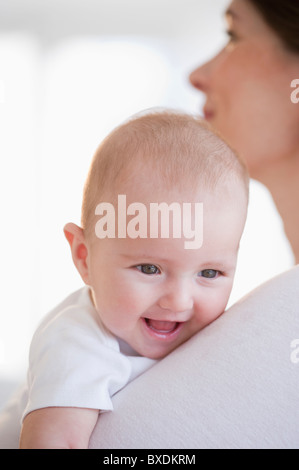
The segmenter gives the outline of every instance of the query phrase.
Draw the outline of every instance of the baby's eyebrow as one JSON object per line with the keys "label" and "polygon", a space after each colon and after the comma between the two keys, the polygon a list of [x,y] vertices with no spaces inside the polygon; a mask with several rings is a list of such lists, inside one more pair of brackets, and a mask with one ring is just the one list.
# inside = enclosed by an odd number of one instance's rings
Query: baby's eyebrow
{"label": "baby's eyebrow", "polygon": [[142,253],[135,253],[131,255],[130,255],[126,253],[120,253],[120,257],[121,256],[125,258],[136,262],[136,260],[140,260],[153,261],[157,262],[157,261],[161,262],[165,262],[169,261],[169,259],[163,258],[157,257],[159,256],[154,256],[150,254],[141,252]]}

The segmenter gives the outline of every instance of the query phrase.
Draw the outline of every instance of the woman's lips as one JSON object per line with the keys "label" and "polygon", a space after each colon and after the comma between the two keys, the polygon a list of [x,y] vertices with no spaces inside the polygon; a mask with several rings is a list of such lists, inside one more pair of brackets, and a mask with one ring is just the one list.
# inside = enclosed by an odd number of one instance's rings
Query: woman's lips
{"label": "woman's lips", "polygon": [[204,116],[204,118],[208,121],[212,120],[214,116],[215,113],[210,109],[206,107],[205,106],[203,110]]}

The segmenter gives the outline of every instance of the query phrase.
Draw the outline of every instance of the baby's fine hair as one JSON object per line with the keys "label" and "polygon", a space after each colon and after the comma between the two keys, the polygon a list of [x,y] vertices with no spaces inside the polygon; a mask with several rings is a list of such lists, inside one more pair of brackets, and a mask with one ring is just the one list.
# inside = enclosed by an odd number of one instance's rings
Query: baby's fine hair
{"label": "baby's fine hair", "polygon": [[105,138],[96,151],[91,164],[84,188],[81,218],[82,229],[88,232],[96,206],[109,198],[109,202],[116,199],[123,182],[128,182],[131,176],[141,171],[149,174],[149,186],[155,194],[155,188],[162,185],[166,189],[178,189],[195,188],[200,185],[205,189],[215,191],[227,186],[234,181],[240,181],[248,199],[248,175],[244,164],[225,142],[211,130],[206,122],[191,115],[167,110],[165,111],[148,111],[133,117],[118,127]]}

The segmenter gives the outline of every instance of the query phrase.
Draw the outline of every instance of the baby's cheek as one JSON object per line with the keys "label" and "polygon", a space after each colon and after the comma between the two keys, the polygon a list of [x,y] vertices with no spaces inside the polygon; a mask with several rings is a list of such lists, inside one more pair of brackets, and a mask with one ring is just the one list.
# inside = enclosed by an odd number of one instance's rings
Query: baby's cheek
{"label": "baby's cheek", "polygon": [[133,317],[142,315],[142,314],[144,310],[144,303],[143,299],[131,292],[125,292],[120,298],[120,304],[121,308],[125,313],[126,311],[126,315]]}
{"label": "baby's cheek", "polygon": [[227,296],[220,296],[222,295],[214,291],[213,295],[208,297],[200,306],[198,310],[198,314],[197,315],[202,328],[210,323],[216,319],[222,314],[225,309],[227,302]]}
{"label": "baby's cheek", "polygon": [[119,295],[122,300],[126,303],[126,305],[130,306],[130,309],[142,311],[148,307],[146,306],[151,304],[154,298],[155,289],[152,289],[151,286],[139,283],[135,282],[131,282],[123,283],[119,288]]}

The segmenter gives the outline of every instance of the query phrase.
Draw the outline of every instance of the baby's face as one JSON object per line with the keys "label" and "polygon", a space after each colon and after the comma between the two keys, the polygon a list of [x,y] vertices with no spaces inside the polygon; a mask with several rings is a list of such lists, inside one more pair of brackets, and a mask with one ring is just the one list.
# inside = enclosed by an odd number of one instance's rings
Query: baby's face
{"label": "baby's face", "polygon": [[[95,306],[102,321],[108,330],[131,345],[139,354],[155,359],[163,357],[218,317],[225,309],[232,287],[240,238],[243,230],[246,214],[245,197],[240,197],[241,185],[236,188],[235,198],[228,200],[211,195],[184,191],[184,194],[170,195],[162,191],[158,199],[170,205],[174,201],[181,203],[203,203],[203,241],[202,246],[196,246],[191,249],[186,249],[186,238],[150,238],[114,238],[96,239],[91,246],[88,258],[90,285],[92,289]],[[137,187],[130,190],[126,200],[127,204],[142,201],[148,209],[153,196],[150,192],[143,188],[141,197]],[[192,211],[192,225],[194,229],[194,211]]]}

